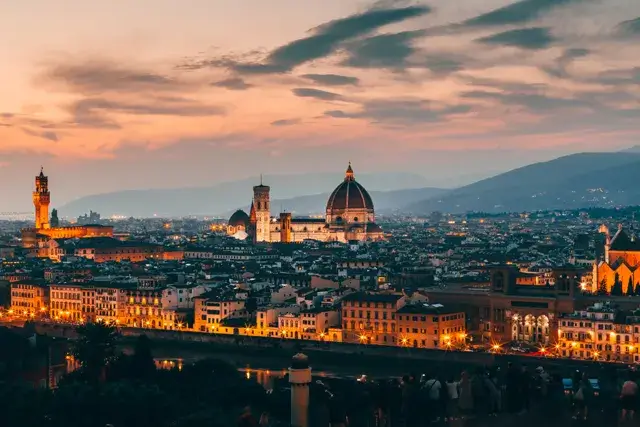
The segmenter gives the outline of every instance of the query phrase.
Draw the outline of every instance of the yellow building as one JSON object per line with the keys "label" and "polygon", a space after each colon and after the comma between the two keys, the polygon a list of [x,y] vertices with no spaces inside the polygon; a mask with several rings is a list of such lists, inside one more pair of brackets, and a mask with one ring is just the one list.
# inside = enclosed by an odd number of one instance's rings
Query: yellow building
{"label": "yellow building", "polygon": [[87,320],[84,312],[82,295],[83,291],[82,286],[75,284],[51,284],[49,288],[50,294],[50,317],[55,320],[74,322],[81,322]]}
{"label": "yellow building", "polygon": [[640,314],[625,315],[606,303],[598,303],[586,309],[559,318],[558,340],[555,349],[559,356],[585,360],[618,361],[628,363],[640,363]]}
{"label": "yellow building", "polygon": [[158,289],[143,290],[141,289],[126,290],[122,312],[122,317],[119,323],[125,326],[143,328],[154,328],[162,329],[164,325],[162,305],[162,290]]}
{"label": "yellow building", "polygon": [[398,310],[397,315],[398,339],[398,345],[405,347],[440,349],[459,349],[466,345],[466,333],[465,312],[455,308],[447,308],[439,304],[415,303],[417,304],[408,304]]}
{"label": "yellow building", "polygon": [[16,315],[33,317],[38,316],[47,312],[49,304],[49,288],[45,285],[37,282],[29,281],[18,281],[11,284],[11,303],[10,310]]}
{"label": "yellow building", "polygon": [[402,294],[390,293],[376,293],[354,292],[342,298],[342,314],[343,342],[384,345],[396,345],[397,339],[397,331],[396,312],[405,304],[405,298]]}

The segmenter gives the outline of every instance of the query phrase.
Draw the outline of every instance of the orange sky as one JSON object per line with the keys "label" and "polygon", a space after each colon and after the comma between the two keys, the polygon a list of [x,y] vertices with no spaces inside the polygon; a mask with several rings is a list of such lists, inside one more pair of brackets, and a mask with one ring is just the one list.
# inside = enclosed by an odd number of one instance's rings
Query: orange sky
{"label": "orange sky", "polygon": [[[640,126],[640,19],[640,1],[521,0],[402,1],[286,0],[192,0],[187,4],[173,0],[150,0],[101,2],[25,0],[0,4],[0,36],[3,41],[3,64],[0,75],[0,192],[6,199],[27,198],[33,176],[42,163],[57,176],[61,200],[92,193],[130,188],[200,185],[266,173],[342,170],[348,158],[360,158],[360,170],[402,169],[459,186],[454,169],[478,176],[571,152],[617,150],[637,143]],[[500,165],[474,161],[483,150]]]}

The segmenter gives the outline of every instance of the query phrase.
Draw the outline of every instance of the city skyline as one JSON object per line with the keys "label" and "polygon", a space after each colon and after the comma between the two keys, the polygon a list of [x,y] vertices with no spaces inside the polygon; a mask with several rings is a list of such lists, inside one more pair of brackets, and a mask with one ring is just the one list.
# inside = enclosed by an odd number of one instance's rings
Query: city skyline
{"label": "city skyline", "polygon": [[124,189],[205,185],[267,173],[339,172],[348,159],[357,159],[360,171],[399,170],[424,175],[435,183],[463,184],[458,175],[483,177],[523,165],[581,151],[616,151],[636,144],[640,127],[637,123],[640,78],[637,41],[640,36],[640,3],[622,0],[604,2],[563,0],[467,1],[454,6],[445,1],[415,2],[328,1],[318,2],[193,1],[187,10],[173,0],[102,5],[69,0],[64,6],[38,4],[39,14],[33,14],[33,1],[0,6],[0,33],[7,42],[0,79],[0,189],[3,209],[30,205],[31,177],[43,166],[56,179],[56,200],[61,204],[76,196]]}

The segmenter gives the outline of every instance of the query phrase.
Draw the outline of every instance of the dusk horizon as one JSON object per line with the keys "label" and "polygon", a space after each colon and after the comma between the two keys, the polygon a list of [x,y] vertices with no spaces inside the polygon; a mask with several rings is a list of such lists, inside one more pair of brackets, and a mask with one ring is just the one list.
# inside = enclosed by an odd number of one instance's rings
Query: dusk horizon
{"label": "dusk horizon", "polygon": [[150,16],[146,2],[105,6],[68,0],[64,9],[42,4],[36,17],[26,1],[0,7],[0,35],[8,41],[0,74],[0,167],[0,211],[26,209],[34,172],[43,165],[55,181],[56,203],[63,204],[80,196],[132,189],[205,186],[264,174],[339,172],[350,159],[358,165],[358,172],[399,171],[419,174],[435,185],[453,187],[532,163],[580,152],[618,151],[638,144],[639,137],[638,48],[640,4],[630,1],[521,0],[466,1],[454,6],[444,1],[277,2],[268,6],[252,1],[193,2],[188,9],[171,0],[154,2]]}

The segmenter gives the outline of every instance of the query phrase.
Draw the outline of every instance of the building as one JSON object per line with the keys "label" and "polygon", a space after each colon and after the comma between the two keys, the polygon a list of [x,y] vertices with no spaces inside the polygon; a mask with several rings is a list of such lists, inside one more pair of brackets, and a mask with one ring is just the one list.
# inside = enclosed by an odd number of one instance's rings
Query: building
{"label": "building", "polygon": [[[83,289],[81,285],[77,284],[51,284],[49,288],[50,296],[50,319],[58,320],[75,323],[90,320],[86,318],[83,306]],[[85,295],[84,302],[86,302],[86,290]]]}
{"label": "building", "polygon": [[48,177],[44,175],[42,168],[40,173],[35,179],[35,189],[32,195],[35,211],[35,221],[34,228],[22,229],[22,243],[24,248],[34,248],[38,246],[38,242],[45,242],[50,239],[62,239],[113,236],[113,227],[109,226],[95,225],[88,225],[64,227],[51,227],[49,217],[50,193],[48,185]]}
{"label": "building", "polygon": [[[602,226],[600,230],[605,234],[604,260],[597,262],[593,265],[593,269],[592,280],[590,290],[593,292],[626,294],[631,286],[633,291],[636,285],[640,284],[640,271],[638,268],[640,265],[640,242],[632,231],[628,234],[620,225],[615,235],[611,237],[607,226]],[[613,287],[618,283],[617,292]]]}
{"label": "building", "polygon": [[589,307],[563,316],[559,320],[557,351],[563,357],[585,360],[615,361],[629,363],[636,363],[640,361],[640,311],[625,312],[607,303],[597,303]]}
{"label": "building", "polygon": [[214,292],[208,292],[194,298],[194,330],[204,332],[215,332],[225,320],[248,320],[250,316],[248,312],[245,308],[245,300],[242,299],[222,297]]}
{"label": "building", "polygon": [[123,241],[110,237],[98,237],[100,238],[85,239],[77,243],[74,249],[74,256],[93,260],[99,263],[111,261],[116,262],[126,261],[135,262],[140,262],[149,259],[164,259],[164,249],[162,245],[137,241]]}
{"label": "building", "polygon": [[439,304],[417,303],[413,304],[407,304],[397,311],[398,345],[406,347],[438,349],[460,349],[466,342],[466,335],[465,312],[457,308],[449,308]]}
{"label": "building", "polygon": [[49,307],[49,288],[42,283],[35,281],[19,281],[11,283],[10,287],[11,303],[10,308],[16,315],[20,315],[34,317],[41,314],[46,313]]}
{"label": "building", "polygon": [[[355,179],[353,169],[349,163],[343,182],[334,189],[327,202],[325,218],[298,218],[292,217],[291,213],[283,212],[276,218],[272,218],[270,202],[270,187],[261,183],[253,188],[254,193],[249,216],[243,211],[236,211],[230,219],[227,233],[234,236],[242,227],[255,242],[280,242],[284,243],[301,242],[307,240],[347,242],[352,241],[379,240],[385,239],[382,229],[375,223],[375,215],[373,202],[368,192]],[[247,226],[244,218],[249,217]]]}
{"label": "building", "polygon": [[405,298],[402,294],[388,293],[377,293],[355,292],[342,297],[342,325],[344,342],[383,345],[397,345],[397,330],[396,313],[405,304]]}

